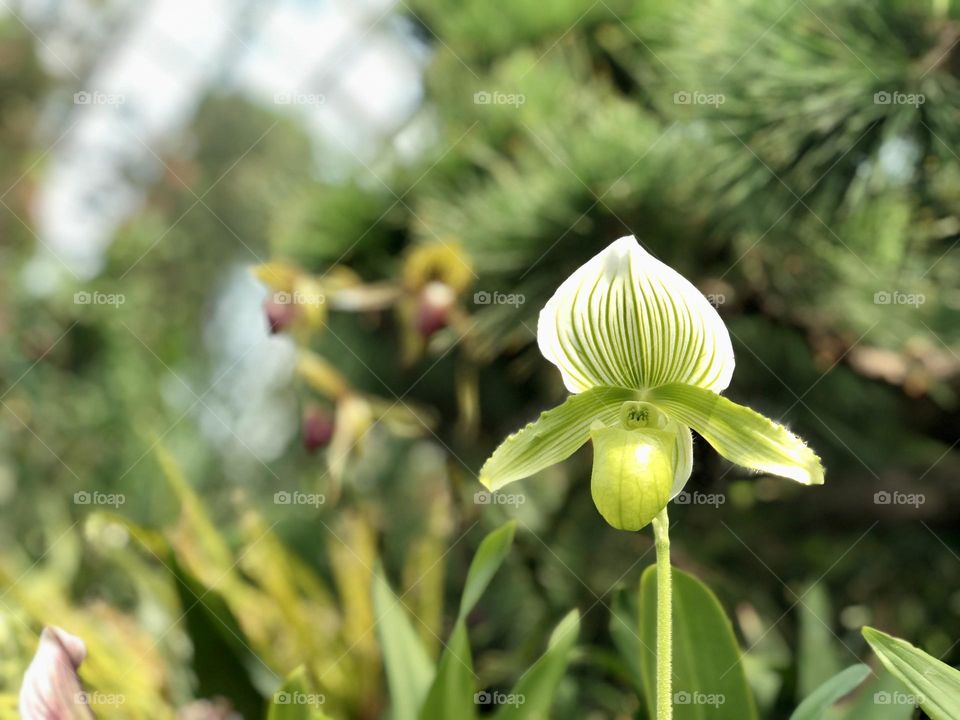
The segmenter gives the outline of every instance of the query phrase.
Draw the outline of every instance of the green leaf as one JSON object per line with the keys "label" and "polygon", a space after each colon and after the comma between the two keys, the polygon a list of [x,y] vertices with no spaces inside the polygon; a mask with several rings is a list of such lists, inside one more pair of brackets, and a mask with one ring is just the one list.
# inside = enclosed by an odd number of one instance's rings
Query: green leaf
{"label": "green leaf", "polygon": [[470,565],[461,599],[459,614],[459,619],[463,620],[476,604],[509,551],[515,534],[516,523],[512,520],[488,534],[481,543]]}
{"label": "green leaf", "polygon": [[571,651],[577,639],[580,627],[580,618],[578,610],[573,610],[559,623],[552,634],[546,651],[531,667],[527,669],[510,694],[519,702],[502,705],[495,716],[495,720],[535,720],[548,718],[550,709],[556,689],[568,665]]}
{"label": "green leaf", "polygon": [[612,602],[609,629],[613,642],[625,665],[626,670],[638,693],[642,694],[644,690],[644,684],[641,661],[643,647],[640,641],[637,628],[638,612],[636,602],[636,594],[622,590],[615,595]]}
{"label": "green leaf", "polygon": [[437,672],[420,713],[421,720],[433,720],[437,718],[460,718],[467,720],[476,717],[474,673],[465,619],[478,601],[502,563],[512,543],[516,525],[513,521],[488,534],[481,543],[472,561],[468,572],[457,618],[453,630],[441,656]]}
{"label": "green leaf", "polygon": [[901,639],[893,637],[873,628],[865,627],[862,631],[863,635],[886,668],[906,684],[917,697],[920,707],[934,720],[954,720],[960,716],[960,672]]}
{"label": "green leaf", "polygon": [[809,587],[802,595],[803,601],[800,605],[797,660],[798,676],[798,701],[811,695],[818,687],[841,671],[842,666],[837,654],[836,639],[831,629],[832,616],[829,598],[822,584],[817,583]]}
{"label": "green leaf", "polygon": [[[739,649],[730,623],[715,595],[695,577],[673,568],[673,619],[674,720],[755,720],[757,716],[753,699],[746,681]],[[650,566],[642,575],[640,589],[640,625],[641,665],[648,708],[651,717],[655,717],[656,625],[656,566]]]}
{"label": "green leaf", "polygon": [[[194,650],[191,659],[191,669],[196,676],[197,690],[201,697],[225,696],[230,698],[234,707],[245,716],[262,717],[264,705],[263,695],[277,680],[250,647],[250,643],[223,593],[216,588],[206,586],[182,567],[176,555],[171,554],[165,560],[177,581],[175,586],[181,605],[185,610],[180,620],[192,641]],[[265,685],[257,682],[258,678],[271,684]]]}
{"label": "green leaf", "polygon": [[910,720],[913,716],[916,705],[913,701],[914,697],[907,686],[882,666],[874,670],[877,676],[866,685],[849,707],[845,707],[841,717],[845,720]]}
{"label": "green leaf", "polygon": [[539,419],[509,436],[495,451],[481,469],[479,479],[490,491],[495,491],[507,484],[534,474],[569,457],[589,439],[591,425],[596,419],[606,424],[612,424],[618,419],[622,403],[636,398],[636,392],[627,389],[610,387],[599,387],[578,395],[571,396],[562,404],[541,414]]}
{"label": "green leaf", "polygon": [[669,501],[675,475],[674,455],[677,435],[669,430],[646,429],[642,430],[629,430],[618,428],[596,427],[591,433],[594,450],[594,458],[591,482],[591,494],[598,511],[611,526],[622,530],[635,531],[647,526]]}
{"label": "green leaf", "polygon": [[728,331],[714,307],[688,280],[641,248],[632,235],[617,240],[587,262],[563,282],[541,312],[538,325],[538,344],[543,355],[560,369],[566,387],[574,394],[600,385],[644,389],[670,383],[686,383],[721,392],[728,385],[735,365]]}
{"label": "green leaf", "polygon": [[460,618],[456,623],[441,656],[435,680],[431,686],[419,716],[421,720],[433,720],[437,718],[462,718],[468,720],[476,717],[475,686],[475,675],[465,622]]}
{"label": "green leaf", "polygon": [[376,626],[390,692],[392,720],[415,720],[435,674],[435,669],[401,602],[394,593],[378,567],[373,584],[373,599],[377,622]]}
{"label": "green leaf", "polygon": [[862,664],[858,664],[849,667],[831,678],[821,685],[799,705],[791,716],[789,720],[822,720],[830,707],[849,694],[871,674],[870,668]]}
{"label": "green leaf", "polygon": [[267,714],[267,720],[328,720],[328,718],[320,709],[325,699],[322,694],[314,692],[308,680],[305,668],[301,666],[292,672],[273,696]]}
{"label": "green leaf", "polygon": [[673,384],[656,388],[647,392],[647,399],[679,422],[692,428],[703,437],[727,460],[747,468],[789,478],[808,485],[824,483],[824,471],[819,458],[801,439],[780,425],[749,408],[737,404],[708,390],[687,385]]}

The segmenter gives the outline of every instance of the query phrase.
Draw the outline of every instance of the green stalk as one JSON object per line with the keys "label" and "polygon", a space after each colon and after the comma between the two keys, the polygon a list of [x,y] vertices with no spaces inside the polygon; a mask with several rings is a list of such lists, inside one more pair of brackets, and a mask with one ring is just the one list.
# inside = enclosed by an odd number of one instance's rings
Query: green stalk
{"label": "green stalk", "polygon": [[672,579],[670,559],[669,524],[666,506],[653,521],[656,555],[657,600],[656,651],[657,668],[656,673],[656,720],[671,720],[672,716]]}

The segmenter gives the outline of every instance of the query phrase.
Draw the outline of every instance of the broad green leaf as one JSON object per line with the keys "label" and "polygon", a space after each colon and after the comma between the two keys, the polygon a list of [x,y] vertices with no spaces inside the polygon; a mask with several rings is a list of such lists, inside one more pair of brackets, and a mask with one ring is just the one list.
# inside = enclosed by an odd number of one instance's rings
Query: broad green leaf
{"label": "broad green leaf", "polygon": [[466,617],[477,603],[504,559],[512,543],[516,526],[513,521],[488,534],[481,543],[472,561],[468,571],[457,619],[450,637],[441,656],[436,675],[420,713],[421,720],[433,720],[437,718],[455,718],[469,720],[476,716],[474,673],[468,635],[466,627]]}
{"label": "broad green leaf", "polygon": [[415,720],[435,674],[435,669],[420,640],[401,602],[394,593],[378,567],[373,584],[373,599],[377,623],[377,632],[389,687],[393,720]]}
{"label": "broad green leaf", "polygon": [[798,681],[798,701],[811,695],[818,687],[841,671],[842,666],[837,654],[836,638],[831,629],[832,616],[829,598],[822,584],[812,584],[803,594],[799,610],[798,650],[797,655]]}
{"label": "broad green leaf", "polygon": [[674,484],[676,433],[669,430],[646,429],[632,430],[600,426],[591,431],[594,453],[594,458],[591,482],[591,494],[598,511],[611,526],[620,530],[636,531],[648,525],[670,500],[670,493]]}
{"label": "broad green leaf", "polygon": [[830,707],[849,694],[867,678],[871,672],[869,666],[858,664],[847,668],[821,685],[799,705],[791,716],[789,720],[822,720]]}
{"label": "broad green leaf", "polygon": [[933,720],[955,720],[960,717],[960,672],[901,639],[893,637],[873,628],[865,627],[862,631],[863,635],[886,668],[906,684],[916,696],[920,706]]}
{"label": "broad green leaf", "polygon": [[541,414],[539,419],[509,436],[495,451],[481,469],[479,479],[489,490],[494,491],[509,483],[532,475],[569,457],[589,439],[591,424],[596,420],[611,425],[618,419],[622,403],[636,398],[636,392],[622,388],[602,387],[569,397],[564,403]]}
{"label": "broad green leaf", "polygon": [[[745,678],[739,649],[730,622],[712,591],[694,577],[675,568],[673,572],[673,640],[674,720],[755,720],[757,716],[754,702]],[[651,566],[642,574],[640,590],[640,624],[641,666],[647,703],[651,717],[655,717],[656,631],[656,566]]]}
{"label": "broad green leaf", "polygon": [[808,485],[824,483],[824,471],[819,458],[801,439],[780,425],[749,408],[737,404],[711,391],[687,385],[671,384],[648,391],[646,398],[676,420],[692,428],[703,437],[727,460],[747,468],[789,478]]}
{"label": "broad green leaf", "polygon": [[633,235],[617,240],[587,262],[563,282],[539,315],[538,342],[542,355],[559,368],[567,388],[575,394],[600,385],[644,389],[671,383],[691,384],[719,392],[727,387],[735,365],[728,331],[714,307],[688,280],[641,248]]}
{"label": "broad green leaf", "polygon": [[571,651],[577,639],[580,627],[580,618],[578,610],[573,610],[560,622],[552,634],[546,651],[523,675],[509,695],[518,702],[503,704],[495,716],[495,720],[536,720],[548,718],[550,709],[556,689],[568,665]]}
{"label": "broad green leaf", "polygon": [[305,669],[301,666],[290,675],[273,695],[267,714],[267,720],[328,720],[327,716],[321,710],[325,700],[323,695],[314,691],[308,680]]}

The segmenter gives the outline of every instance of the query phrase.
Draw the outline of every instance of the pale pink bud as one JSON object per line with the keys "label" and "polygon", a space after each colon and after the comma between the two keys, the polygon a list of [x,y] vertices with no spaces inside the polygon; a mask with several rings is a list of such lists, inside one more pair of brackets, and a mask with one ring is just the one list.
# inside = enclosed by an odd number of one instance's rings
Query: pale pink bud
{"label": "pale pink bud", "polygon": [[94,717],[87,704],[85,695],[77,671],[86,654],[86,647],[81,639],[57,627],[45,627],[41,634],[37,651],[24,676],[19,697],[19,710],[23,720],[90,720]]}

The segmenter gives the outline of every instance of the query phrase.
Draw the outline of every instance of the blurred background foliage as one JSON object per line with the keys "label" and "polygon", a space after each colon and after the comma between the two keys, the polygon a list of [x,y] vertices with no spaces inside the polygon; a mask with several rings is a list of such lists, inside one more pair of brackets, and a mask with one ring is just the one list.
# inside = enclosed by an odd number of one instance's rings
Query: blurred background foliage
{"label": "blurred background foliage", "polygon": [[[369,589],[380,562],[434,659],[451,627],[468,562],[484,534],[510,516],[518,521],[515,547],[469,622],[480,686],[507,689],[542,651],[550,630],[574,607],[583,614],[579,651],[559,691],[555,718],[640,717],[643,711],[608,626],[617,590],[635,587],[652,554],[649,534],[627,535],[607,528],[589,500],[589,451],[509,490],[522,500],[502,507],[477,494],[476,471],[498,440],[565,396],[559,377],[535,349],[537,312],[561,280],[610,241],[634,232],[646,248],[693,280],[716,303],[731,331],[739,367],[728,395],[790,425],[824,456],[828,484],[811,492],[771,478],[742,476],[699,442],[690,492],[719,494],[723,504],[673,504],[675,562],[716,589],[747,652],[748,673],[766,717],[780,717],[832,670],[867,654],[857,629],[868,622],[907,638],[953,665],[960,662],[960,529],[956,521],[960,280],[960,10],[954,2],[704,0],[696,2],[411,0],[358,13],[352,45],[333,53],[295,90],[319,94],[346,119],[315,123],[269,92],[265,99],[243,89],[236,48],[253,45],[272,3],[240,3],[226,19],[237,36],[183,122],[150,143],[123,135],[120,145],[149,148],[150,173],[134,162],[124,177],[143,194],[102,243],[95,270],[77,269],[38,219],[60,142],[90,108],[70,98],[94,90],[117,42],[138,27],[131,4],[99,3],[86,36],[64,15],[39,15],[26,4],[2,13],[0,215],[0,533],[0,691],[14,695],[43,623],[62,625],[88,642],[87,684],[131,699],[118,717],[214,717],[223,710],[197,701],[223,697],[245,717],[255,717],[283,677],[304,664],[334,717],[381,717],[387,706]],[[376,100],[389,82],[353,82],[353,105],[335,82],[371,31],[420,63],[409,84],[416,100],[376,125],[360,100]],[[114,305],[78,302],[76,292],[120,295]],[[923,504],[884,503],[891,493],[920,493]],[[88,499],[120,495],[115,507],[93,507]],[[168,51],[181,63],[199,62],[178,46]]]}

